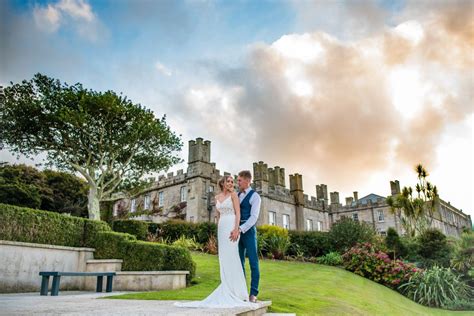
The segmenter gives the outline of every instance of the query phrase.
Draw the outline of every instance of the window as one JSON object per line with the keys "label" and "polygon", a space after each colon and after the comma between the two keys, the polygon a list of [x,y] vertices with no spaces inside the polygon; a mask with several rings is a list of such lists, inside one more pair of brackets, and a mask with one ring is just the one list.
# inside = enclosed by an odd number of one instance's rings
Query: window
{"label": "window", "polygon": [[380,233],[382,236],[386,236],[387,235],[386,231],[380,231]]}
{"label": "window", "polygon": [[283,214],[283,228],[288,229],[289,229],[289,225],[290,219],[288,214]]}
{"label": "window", "polygon": [[358,221],[359,220],[358,215],[358,213],[354,213],[352,214],[352,218],[354,221]]}
{"label": "window", "polygon": [[132,213],[136,211],[136,199],[132,199],[131,201],[131,205],[130,212],[132,212]]}
{"label": "window", "polygon": [[194,222],[194,216],[190,216],[190,222]]}
{"label": "window", "polygon": [[187,197],[187,189],[184,185],[182,188],[181,186],[180,193],[180,201],[182,202],[186,201]]}
{"label": "window", "polygon": [[150,206],[151,198],[150,194],[146,194],[144,200],[144,209],[148,210],[149,208],[150,210]]}
{"label": "window", "polygon": [[323,225],[322,221],[318,221],[317,224],[317,229],[318,231],[322,231]]}
{"label": "window", "polygon": [[158,206],[161,207],[164,205],[164,192],[162,191],[160,192],[159,193],[159,199]]}
{"label": "window", "polygon": [[276,213],[272,211],[270,211],[268,212],[269,216],[269,225],[276,225]]}
{"label": "window", "polygon": [[384,214],[383,210],[378,210],[378,221],[380,222],[384,222]]}
{"label": "window", "polygon": [[210,185],[208,190],[210,191],[208,192],[214,192],[214,186],[212,185]]}
{"label": "window", "polygon": [[313,221],[310,219],[306,219],[306,231],[312,231],[313,229]]}

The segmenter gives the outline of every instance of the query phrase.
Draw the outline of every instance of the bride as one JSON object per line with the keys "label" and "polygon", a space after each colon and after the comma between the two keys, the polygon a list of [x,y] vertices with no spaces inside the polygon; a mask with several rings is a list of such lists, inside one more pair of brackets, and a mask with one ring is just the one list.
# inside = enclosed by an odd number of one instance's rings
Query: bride
{"label": "bride", "polygon": [[[218,227],[218,253],[221,284],[207,297],[202,301],[180,302],[176,302],[174,306],[186,307],[219,308],[244,307],[257,308],[256,304],[249,301],[249,297],[245,278],[238,251],[238,242],[241,236],[238,235],[240,218],[240,201],[234,189],[234,183],[233,179],[230,175],[226,175],[219,180],[218,184],[221,191],[216,197],[216,203]],[[230,237],[232,232],[239,236],[236,241],[232,241]]]}

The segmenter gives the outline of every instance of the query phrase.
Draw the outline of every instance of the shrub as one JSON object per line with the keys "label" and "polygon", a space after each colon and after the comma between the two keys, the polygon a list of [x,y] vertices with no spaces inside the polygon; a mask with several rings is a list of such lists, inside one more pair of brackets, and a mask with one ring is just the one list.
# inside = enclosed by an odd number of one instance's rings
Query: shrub
{"label": "shrub", "polygon": [[186,238],[184,235],[179,238],[180,239],[175,240],[172,244],[174,246],[182,247],[191,250],[202,250],[203,247],[197,242],[196,241],[194,237],[192,238]]}
{"label": "shrub", "polygon": [[428,270],[418,272],[413,275],[408,282],[400,286],[399,289],[409,298],[416,302],[427,306],[438,307],[445,307],[460,300],[469,299],[472,295],[472,288],[460,280],[460,276],[455,274],[450,268],[446,268],[435,266]]}
{"label": "shrub", "polygon": [[[156,227],[156,230],[154,232],[158,236],[168,238],[171,243],[178,239],[182,236],[191,237],[197,235],[196,224],[180,220],[170,220],[165,222],[157,224],[149,224],[149,227],[154,228]],[[150,231],[153,233],[153,230]]]}
{"label": "shrub", "polygon": [[207,242],[204,246],[204,251],[210,254],[216,255],[217,253],[218,255],[218,245],[217,238],[213,235],[211,235]]}
{"label": "shrub", "polygon": [[101,221],[86,219],[84,219],[84,227],[83,242],[83,246],[89,247],[93,247],[90,245],[93,245],[94,241],[98,236],[99,233],[104,232],[111,232],[112,230],[109,225],[105,222]]}
{"label": "shrub", "polygon": [[287,230],[281,227],[270,225],[263,225],[257,228],[257,232],[262,236],[261,240],[262,244],[261,246],[262,252],[275,259],[283,259],[290,244],[289,234]]}
{"label": "shrub", "polygon": [[147,223],[143,221],[135,220],[114,220],[112,226],[113,230],[119,232],[128,233],[138,238],[136,239],[142,240],[146,240],[148,231],[148,223]]}
{"label": "shrub", "polygon": [[197,224],[196,231],[196,235],[194,236],[197,242],[204,244],[207,243],[211,236],[217,236],[217,224],[209,222],[204,222]]}
{"label": "shrub", "polygon": [[343,262],[342,257],[338,252],[331,252],[323,256],[317,258],[317,263],[322,264],[334,266],[342,265]]}
{"label": "shrub", "polygon": [[463,232],[460,238],[455,245],[453,257],[451,261],[451,265],[453,268],[461,273],[466,274],[474,267],[474,233],[470,232]]}
{"label": "shrub", "polygon": [[191,271],[187,278],[188,285],[195,274],[195,265],[187,249],[156,243],[141,241],[137,241],[136,237],[130,234],[115,232],[99,232],[95,240],[93,245],[96,250],[94,257],[97,259],[109,259],[111,258],[123,260],[122,271],[144,271],[167,270],[184,270]]}
{"label": "shrub", "polygon": [[110,231],[105,232],[98,232],[93,242],[90,246],[96,249],[94,256],[95,259],[123,259],[127,258],[129,242],[137,240],[136,237],[130,234]]}
{"label": "shrub", "polygon": [[196,241],[203,244],[207,243],[207,242],[211,236],[217,236],[217,225],[214,223],[205,222],[201,223],[193,223],[187,222],[183,220],[171,220],[161,223],[148,223],[148,231],[158,237],[169,240],[171,243],[185,235],[186,238],[195,238]]}
{"label": "shrub", "polygon": [[406,260],[412,262],[418,262],[420,261],[420,257],[418,254],[419,245],[417,239],[413,237],[407,236],[406,236],[399,237],[405,251],[404,255],[401,257]]}
{"label": "shrub", "polygon": [[407,264],[400,260],[391,260],[388,255],[370,243],[362,243],[355,246],[342,255],[343,264],[346,269],[362,276],[392,288],[396,288],[401,284],[408,282],[409,278],[418,270],[413,264]]}
{"label": "shrub", "polygon": [[297,256],[300,251],[302,255],[307,258],[320,256],[328,253],[330,249],[329,237],[327,232],[319,232],[313,231],[313,232],[289,231],[290,242],[290,246],[288,250],[289,255]]}
{"label": "shrub", "polygon": [[474,300],[463,299],[459,299],[459,300],[448,302],[445,306],[446,309],[453,310],[457,310],[474,311]]}
{"label": "shrub", "polygon": [[418,254],[420,257],[421,265],[428,268],[436,265],[444,267],[449,267],[452,254],[452,248],[448,243],[445,235],[439,230],[430,228],[424,231],[417,237],[418,249]]}
{"label": "shrub", "polygon": [[39,208],[41,204],[41,197],[40,193],[37,188],[33,185],[24,184],[18,183],[2,183],[0,186],[0,200],[4,203],[14,205],[27,207],[34,208]]}
{"label": "shrub", "polygon": [[388,249],[392,252],[393,252],[393,257],[394,259],[400,257],[402,257],[406,255],[406,249],[402,242],[401,241],[399,236],[396,230],[392,227],[391,227],[387,230],[387,234],[385,238],[385,243]]}
{"label": "shrub", "polygon": [[372,243],[375,239],[376,233],[372,226],[364,222],[360,223],[349,218],[343,218],[334,224],[333,224],[329,232],[329,240],[331,247],[331,249],[339,252],[343,253],[358,243],[368,242]]}

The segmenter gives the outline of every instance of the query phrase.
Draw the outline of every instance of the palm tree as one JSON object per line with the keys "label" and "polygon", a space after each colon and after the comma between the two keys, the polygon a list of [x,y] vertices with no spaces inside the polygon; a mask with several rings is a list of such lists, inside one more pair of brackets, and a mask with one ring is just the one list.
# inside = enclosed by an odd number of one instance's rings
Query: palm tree
{"label": "palm tree", "polygon": [[426,178],[430,175],[421,163],[415,166],[415,170],[417,174],[418,181],[415,186],[416,197],[413,197],[413,189],[410,187],[404,187],[401,193],[395,196],[388,196],[387,201],[392,213],[396,214],[407,235],[412,237],[430,227],[432,222],[436,204],[439,198],[437,187],[428,182]]}

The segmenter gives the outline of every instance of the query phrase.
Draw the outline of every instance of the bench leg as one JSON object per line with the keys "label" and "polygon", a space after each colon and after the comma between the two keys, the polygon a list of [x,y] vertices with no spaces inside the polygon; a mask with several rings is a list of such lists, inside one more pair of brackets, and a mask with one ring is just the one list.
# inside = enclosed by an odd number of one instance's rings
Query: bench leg
{"label": "bench leg", "polygon": [[51,296],[58,296],[59,291],[60,281],[61,276],[53,276],[53,281],[52,285]]}
{"label": "bench leg", "polygon": [[98,275],[97,280],[96,292],[102,292],[103,280],[103,276],[99,276]]}
{"label": "bench leg", "polygon": [[113,276],[107,276],[106,291],[107,292],[112,292]]}
{"label": "bench leg", "polygon": [[42,279],[41,286],[40,295],[46,295],[47,297],[48,293],[49,279],[51,277],[47,276],[44,276],[43,274]]}

